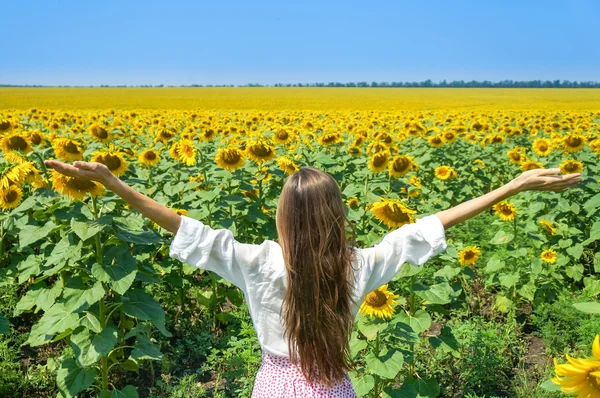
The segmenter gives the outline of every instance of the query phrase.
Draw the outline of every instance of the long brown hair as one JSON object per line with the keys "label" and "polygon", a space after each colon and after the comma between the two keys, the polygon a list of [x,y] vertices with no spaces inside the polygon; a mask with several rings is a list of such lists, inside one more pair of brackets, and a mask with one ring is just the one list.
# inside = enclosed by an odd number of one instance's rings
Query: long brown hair
{"label": "long brown hair", "polygon": [[327,173],[312,167],[304,167],[287,177],[279,199],[276,216],[278,233],[287,271],[287,287],[281,311],[285,312],[283,316],[290,357],[290,361],[297,363],[299,358],[301,371],[309,382],[330,387],[342,380],[346,371],[352,369],[349,341],[354,321],[351,305],[354,286],[354,274],[351,266],[354,259],[355,229],[346,216],[346,208],[338,185],[334,178]]}

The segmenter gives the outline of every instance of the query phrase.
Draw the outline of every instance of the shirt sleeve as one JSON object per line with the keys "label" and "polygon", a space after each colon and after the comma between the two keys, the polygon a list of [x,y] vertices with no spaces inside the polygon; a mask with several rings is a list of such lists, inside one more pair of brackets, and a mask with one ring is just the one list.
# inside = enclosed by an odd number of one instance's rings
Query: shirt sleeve
{"label": "shirt sleeve", "polygon": [[246,244],[235,241],[232,231],[225,229],[213,229],[198,220],[182,215],[181,224],[170,245],[169,256],[183,262],[201,269],[212,271],[235,285],[246,293],[248,283],[261,275],[262,269],[269,259],[269,246],[266,241],[259,245],[255,244]]}
{"label": "shirt sleeve", "polygon": [[359,272],[358,285],[362,297],[380,286],[389,282],[400,269],[403,263],[408,262],[415,265],[422,265],[432,257],[446,251],[447,245],[444,226],[437,215],[433,214],[422,218],[417,219],[415,223],[405,224],[401,227],[386,234],[380,243],[371,248],[359,249],[360,256],[362,260],[362,266]]}

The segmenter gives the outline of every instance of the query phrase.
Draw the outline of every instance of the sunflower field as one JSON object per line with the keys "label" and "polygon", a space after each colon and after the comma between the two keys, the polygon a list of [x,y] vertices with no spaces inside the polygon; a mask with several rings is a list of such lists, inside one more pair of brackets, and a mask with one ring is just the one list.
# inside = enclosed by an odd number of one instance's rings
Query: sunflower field
{"label": "sunflower field", "polygon": [[173,235],[131,209],[122,199],[95,182],[66,177],[44,166],[45,159],[101,162],[134,189],[214,228],[228,228],[243,243],[260,243],[266,239],[276,240],[275,211],[285,177],[305,165],[327,170],[338,182],[360,247],[373,246],[389,231],[496,189],[528,169],[560,167],[562,174],[581,172],[585,182],[565,191],[524,191],[446,232],[448,250],[421,267],[406,263],[392,281],[365,296],[350,343],[356,366],[350,376],[360,397],[558,397],[569,391],[599,397],[600,373],[600,304],[600,179],[600,111],[444,109],[436,110],[250,110],[166,109],[46,109],[0,110],[0,314],[0,395],[7,397],[249,397],[262,355],[242,291],[213,273],[182,264],[168,255]]}

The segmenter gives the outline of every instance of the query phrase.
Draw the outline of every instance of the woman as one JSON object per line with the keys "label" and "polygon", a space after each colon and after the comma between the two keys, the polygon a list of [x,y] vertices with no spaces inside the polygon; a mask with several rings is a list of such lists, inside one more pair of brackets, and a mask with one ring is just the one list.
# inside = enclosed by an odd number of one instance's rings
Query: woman
{"label": "woman", "polygon": [[259,245],[236,242],[231,231],[224,229],[214,230],[197,220],[183,216],[136,191],[112,174],[104,164],[93,162],[75,162],[72,166],[53,159],[44,163],[64,175],[98,181],[127,201],[132,207],[175,235],[170,247],[170,256],[199,268],[213,271],[238,286],[244,293],[263,353],[263,360],[255,381],[252,397],[356,397],[347,372],[351,367],[349,338],[360,303],[369,292],[390,281],[405,262],[420,265],[446,249],[445,230],[474,216],[498,202],[525,190],[562,190],[581,182],[580,173],[562,176],[559,169],[536,169],[525,172],[502,187],[449,209],[422,218],[386,234],[381,243],[366,249],[354,248],[354,232],[349,239],[346,233],[349,223],[345,215],[345,207],[338,184],[329,174],[311,167],[304,167],[287,178],[280,196],[276,216],[279,243],[268,240]]}

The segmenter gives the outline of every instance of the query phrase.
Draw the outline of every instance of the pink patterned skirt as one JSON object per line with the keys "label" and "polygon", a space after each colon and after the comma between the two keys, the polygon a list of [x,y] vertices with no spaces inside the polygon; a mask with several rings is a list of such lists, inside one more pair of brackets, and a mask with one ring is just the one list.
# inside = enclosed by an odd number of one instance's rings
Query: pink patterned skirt
{"label": "pink patterned skirt", "polygon": [[307,397],[328,398],[356,398],[357,396],[352,386],[351,381],[348,375],[339,383],[329,389],[321,385],[314,385],[309,383],[301,372],[299,367],[290,362],[288,358],[270,354],[263,351],[262,356],[262,362],[257,374],[251,398]]}

